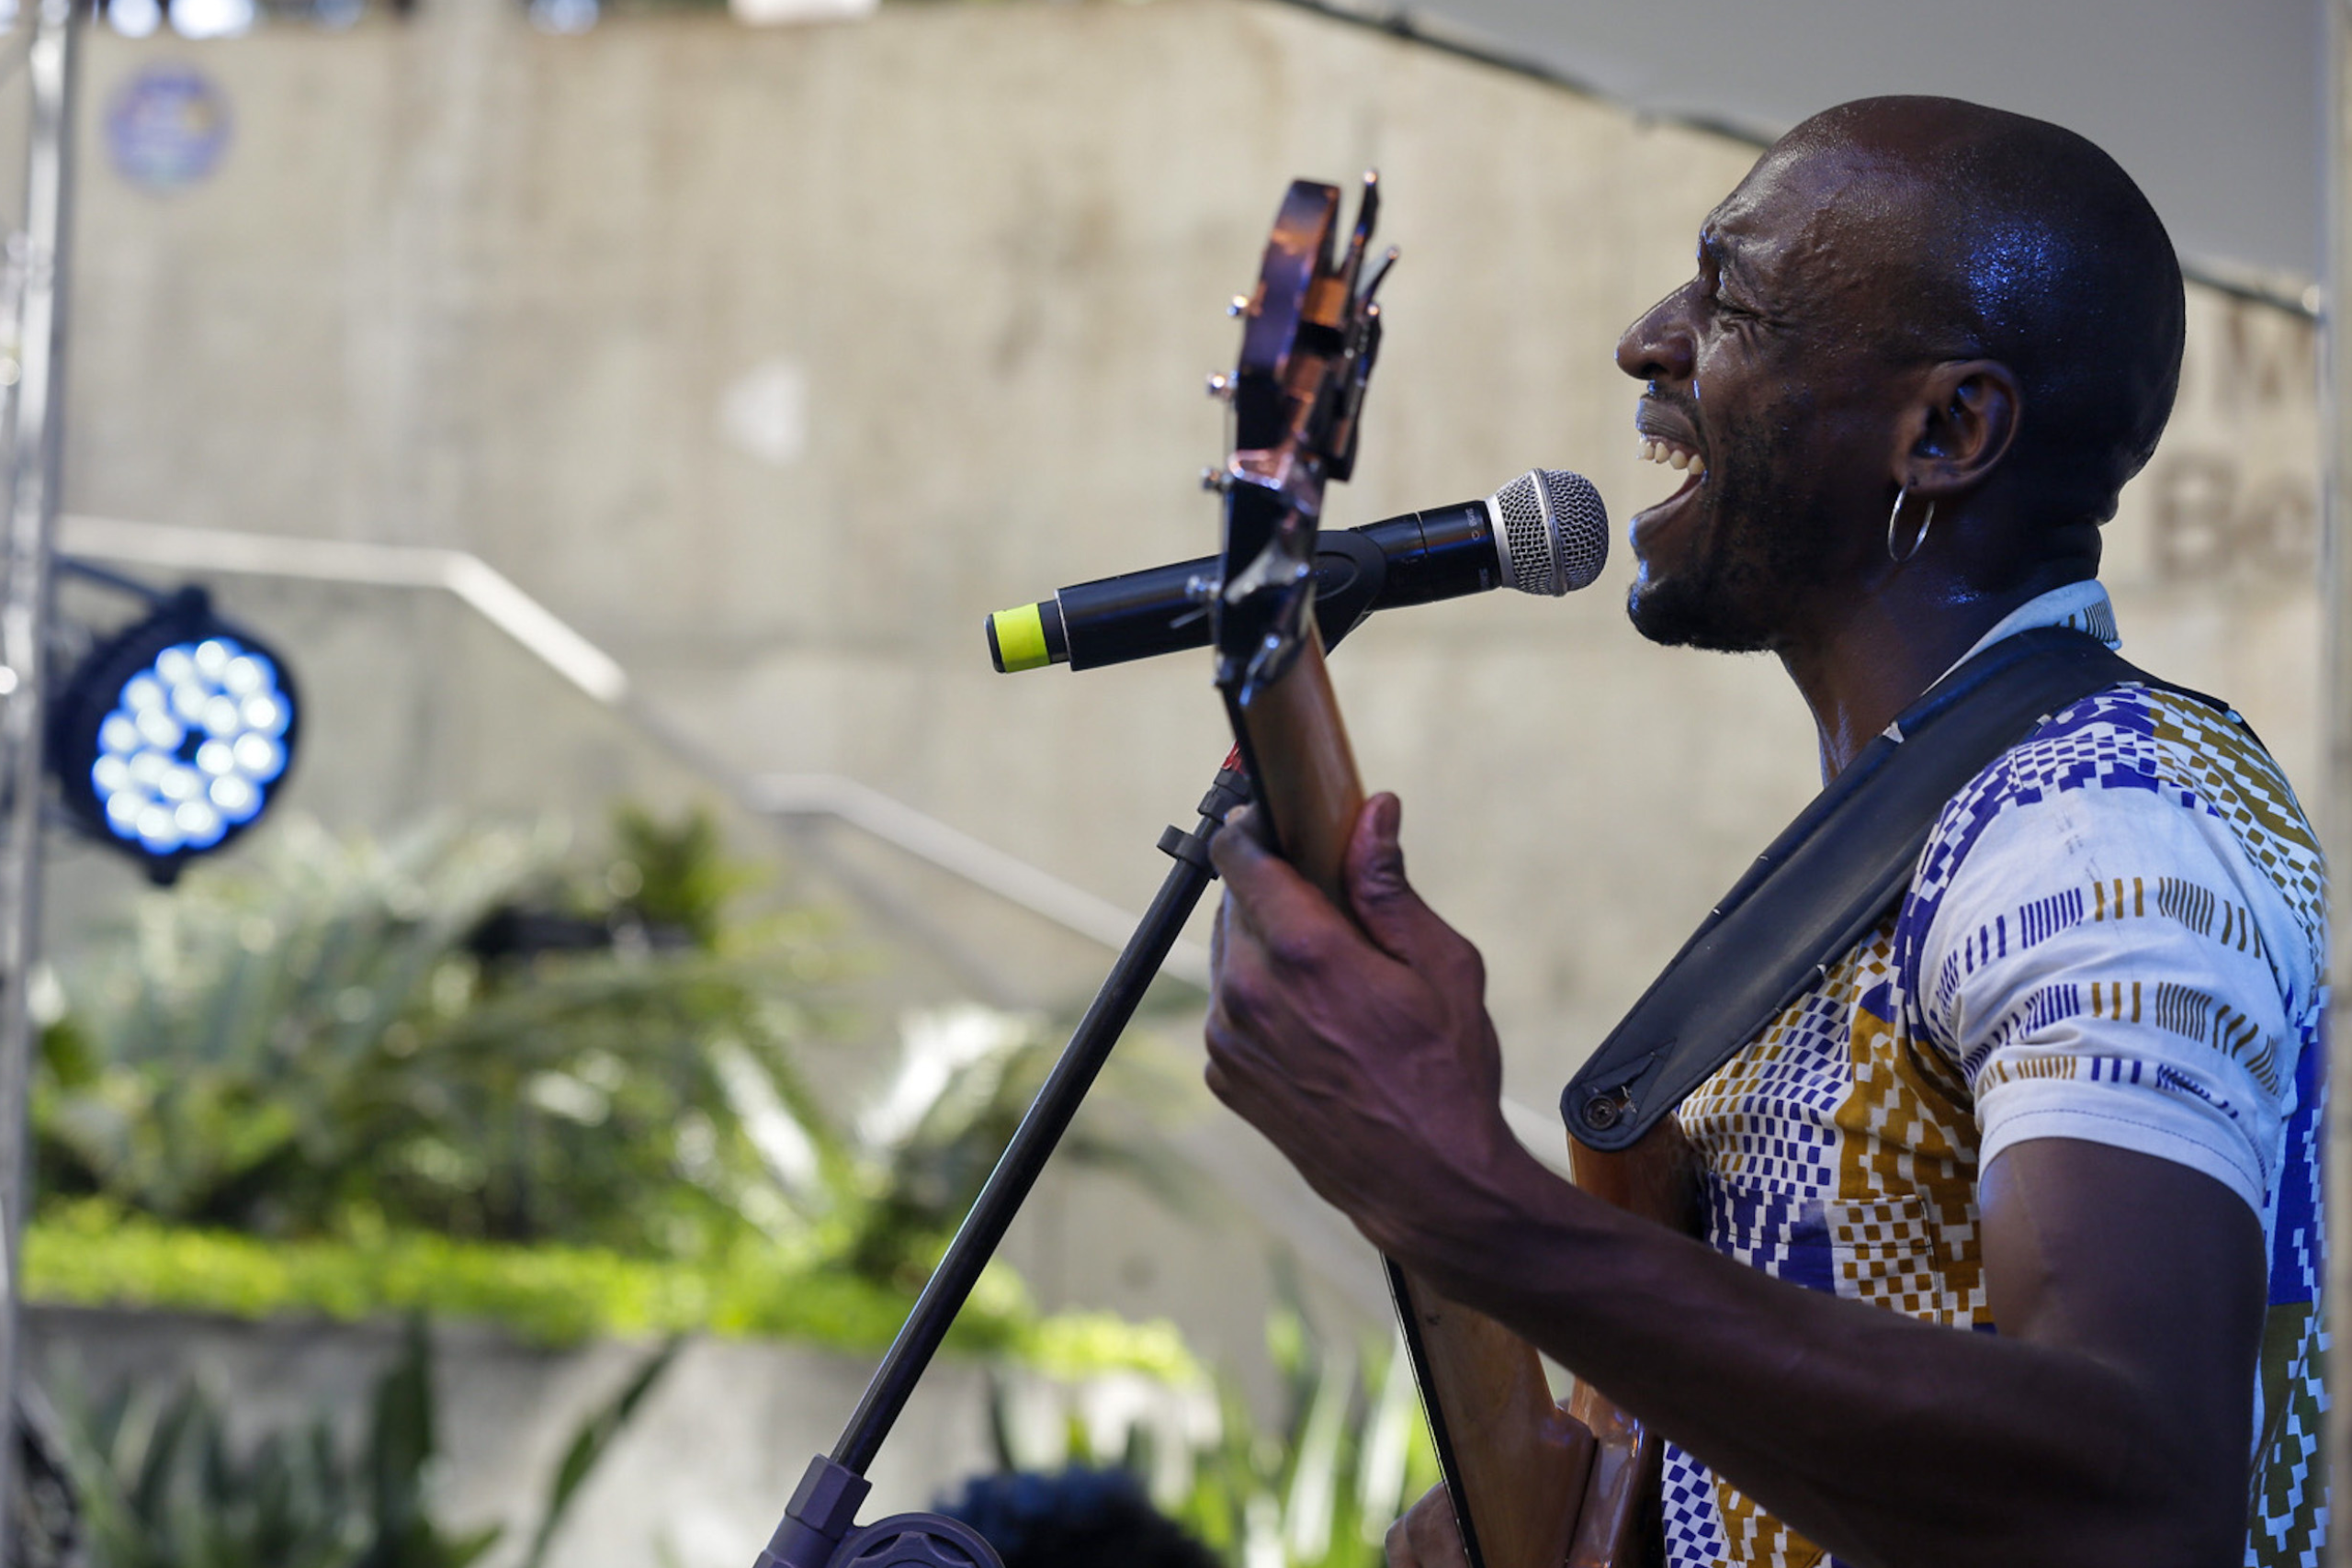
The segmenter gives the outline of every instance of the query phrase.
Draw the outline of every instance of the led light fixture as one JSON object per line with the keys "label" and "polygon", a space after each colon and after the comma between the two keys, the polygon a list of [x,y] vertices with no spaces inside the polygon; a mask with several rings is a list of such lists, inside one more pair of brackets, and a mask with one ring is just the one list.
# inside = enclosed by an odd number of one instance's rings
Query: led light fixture
{"label": "led light fixture", "polygon": [[297,740],[298,699],[283,665],[255,637],[217,617],[204,591],[191,586],[162,599],[152,615],[103,643],[74,672],[51,705],[48,754],[68,810],[87,831],[141,860],[156,881],[169,882],[189,858],[218,849],[260,818],[283,783]]}

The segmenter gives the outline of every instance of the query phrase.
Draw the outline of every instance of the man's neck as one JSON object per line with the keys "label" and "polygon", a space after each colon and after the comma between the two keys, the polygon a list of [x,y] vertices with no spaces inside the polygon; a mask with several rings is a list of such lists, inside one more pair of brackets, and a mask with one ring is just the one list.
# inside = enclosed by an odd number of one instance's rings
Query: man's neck
{"label": "man's neck", "polygon": [[2052,562],[2022,581],[1991,593],[1949,579],[1922,577],[1855,597],[1812,632],[1780,649],[1782,662],[1815,718],[1825,782],[1844,770],[1862,749],[1987,633],[2018,607],[2043,593],[2096,574],[2079,561]]}

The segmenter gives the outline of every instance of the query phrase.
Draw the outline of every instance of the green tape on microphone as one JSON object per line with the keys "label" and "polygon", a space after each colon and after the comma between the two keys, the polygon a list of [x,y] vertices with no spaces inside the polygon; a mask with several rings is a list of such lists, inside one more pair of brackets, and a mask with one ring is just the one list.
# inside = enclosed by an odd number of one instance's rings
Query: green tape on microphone
{"label": "green tape on microphone", "polygon": [[997,612],[988,616],[985,625],[992,661],[998,672],[1016,672],[1068,661],[1069,654],[1057,602],[1048,600]]}

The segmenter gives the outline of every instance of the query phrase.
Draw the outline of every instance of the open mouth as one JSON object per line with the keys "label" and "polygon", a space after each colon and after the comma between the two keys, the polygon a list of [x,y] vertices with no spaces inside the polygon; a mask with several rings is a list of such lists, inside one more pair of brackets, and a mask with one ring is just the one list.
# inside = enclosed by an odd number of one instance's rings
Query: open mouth
{"label": "open mouth", "polygon": [[1669,494],[1634,516],[1628,529],[1629,542],[1638,554],[1698,491],[1706,472],[1705,458],[1695,445],[1679,434],[1669,434],[1657,427],[1681,423],[1670,411],[1655,409],[1645,404],[1635,423],[1640,457],[1684,475],[1683,481]]}
{"label": "open mouth", "polygon": [[1641,434],[1641,456],[1647,461],[1668,467],[1677,471],[1687,471],[1693,479],[1704,475],[1706,466],[1703,457],[1693,447],[1669,438],[1645,434]]}

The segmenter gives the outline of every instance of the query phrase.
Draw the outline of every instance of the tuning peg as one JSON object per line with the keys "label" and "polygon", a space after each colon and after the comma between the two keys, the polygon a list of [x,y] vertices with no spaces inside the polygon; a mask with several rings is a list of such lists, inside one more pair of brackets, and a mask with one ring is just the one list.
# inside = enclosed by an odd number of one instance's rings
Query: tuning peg
{"label": "tuning peg", "polygon": [[1234,481],[1230,474],[1224,469],[1205,466],[1200,469],[1199,477],[1201,487],[1204,491],[1224,494],[1230,490]]}
{"label": "tuning peg", "polygon": [[1211,372],[1205,378],[1205,394],[1215,400],[1229,400],[1234,394],[1234,384],[1232,378],[1225,372]]}

